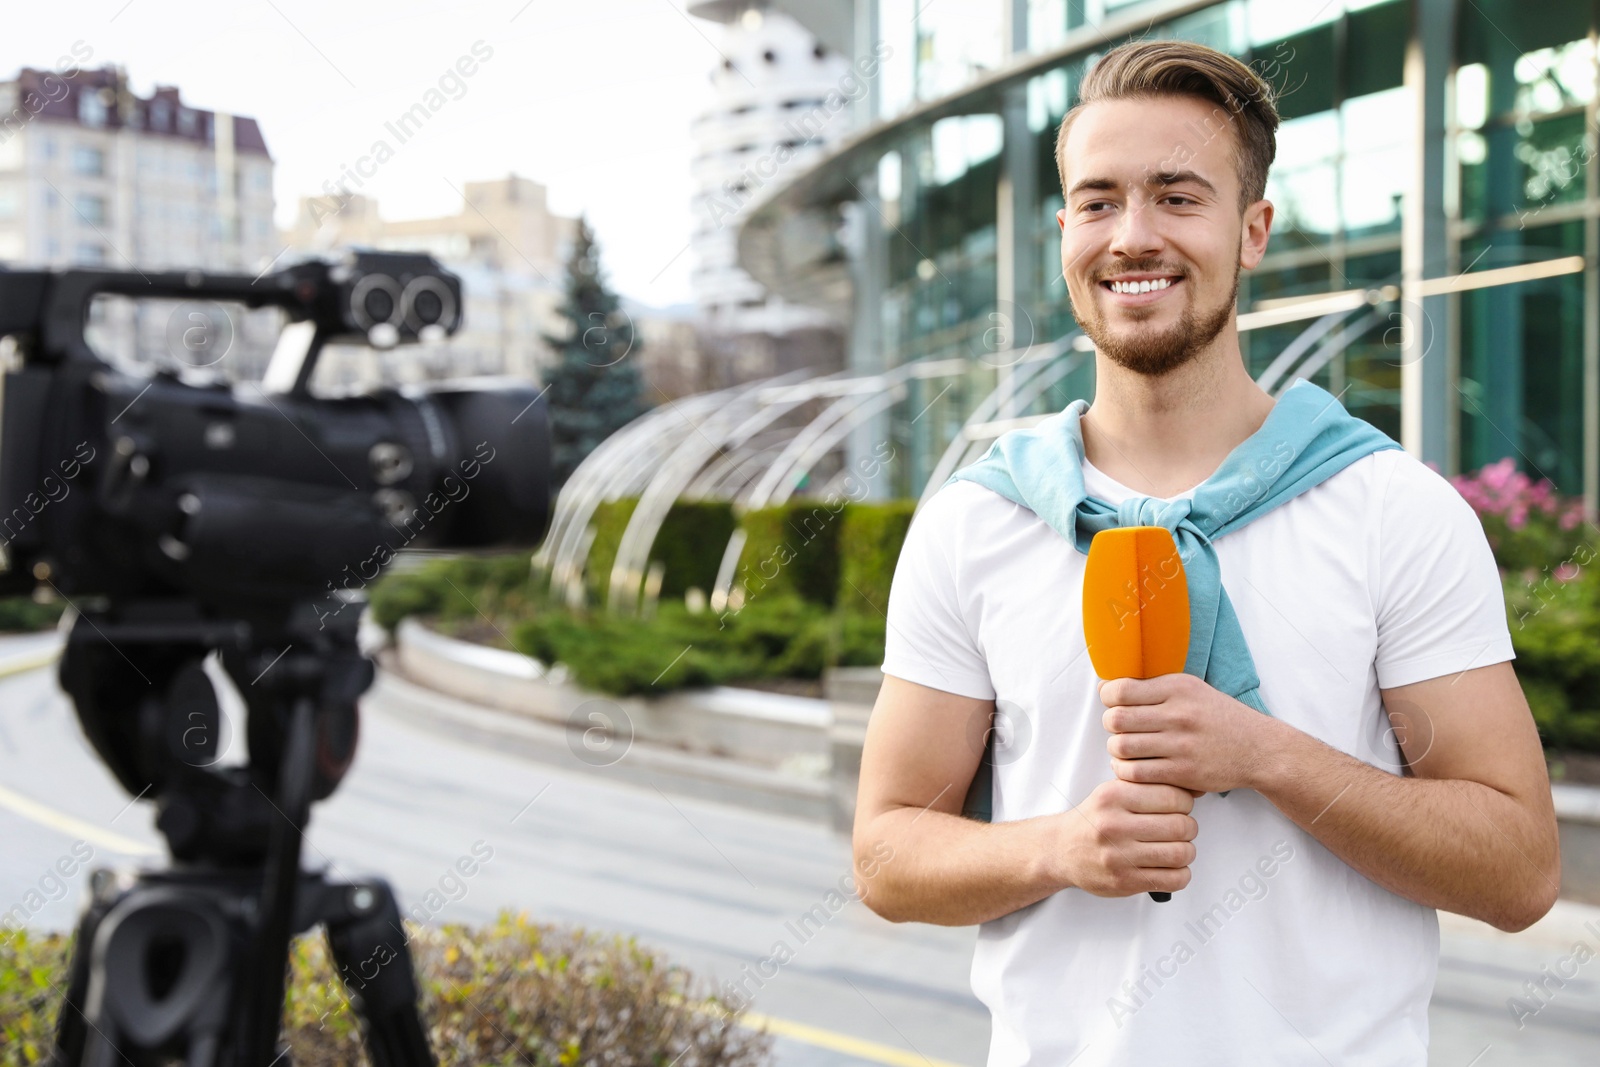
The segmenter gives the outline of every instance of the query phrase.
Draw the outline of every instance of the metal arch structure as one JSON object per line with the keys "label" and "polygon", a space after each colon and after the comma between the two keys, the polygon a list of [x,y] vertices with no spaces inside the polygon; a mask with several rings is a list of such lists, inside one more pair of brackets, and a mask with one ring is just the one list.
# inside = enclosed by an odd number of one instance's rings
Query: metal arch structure
{"label": "metal arch structure", "polygon": [[1049,415],[1024,416],[995,420],[1002,403],[1029,405],[1047,389],[1087,360],[1089,353],[1079,347],[1082,333],[1073,333],[1048,344],[1031,346],[1011,367],[1024,369],[1020,374],[1015,368],[1009,378],[1001,381],[974,409],[933,468],[919,497],[918,511],[955,470],[976,458],[979,451],[1006,431],[1037,424]]}
{"label": "metal arch structure", "polygon": [[[781,400],[765,400],[762,393],[786,382],[781,377],[737,389],[732,397],[695,428],[697,432],[664,457],[643,490],[622,536],[610,574],[607,593],[608,607],[614,611],[630,611],[637,607],[642,594],[648,558],[658,532],[672,506],[707,463],[717,458],[726,449],[737,449],[782,416],[812,397],[807,389],[778,390]],[[783,377],[796,378],[801,371]]]}
{"label": "metal arch structure", "polygon": [[646,413],[603,441],[576,469],[557,498],[549,532],[533,564],[549,570],[551,591],[563,594],[570,603],[581,602],[583,573],[593,535],[590,523],[600,503],[639,491],[652,475],[660,457],[669,453],[680,439],[696,430],[698,423],[728,399],[729,389],[691,397]]}
{"label": "metal arch structure", "polygon": [[[883,410],[904,397],[908,379],[950,376],[968,372],[973,362],[961,358],[904,364],[884,373],[840,382],[835,401],[797,431],[787,447],[749,491],[735,498],[744,508],[752,509],[785,503],[792,495],[800,476],[808,473],[850,433]],[[747,539],[743,529],[736,529],[726,545],[709,600],[714,609],[721,610],[731,593],[738,561]],[[849,472],[842,472],[824,488],[829,493],[833,481]]]}

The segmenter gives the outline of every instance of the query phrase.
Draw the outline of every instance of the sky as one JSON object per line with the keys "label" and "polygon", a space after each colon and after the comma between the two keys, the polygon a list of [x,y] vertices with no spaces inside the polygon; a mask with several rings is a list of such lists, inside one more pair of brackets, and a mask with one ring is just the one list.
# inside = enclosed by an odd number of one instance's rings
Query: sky
{"label": "sky", "polygon": [[[80,40],[94,52],[86,67],[122,66],[141,96],[157,84],[177,85],[187,105],[255,117],[275,161],[276,222],[286,227],[301,196],[317,195],[381,139],[397,144],[385,128],[447,78],[445,105],[356,191],[373,195],[386,219],[454,214],[465,182],[517,174],[548,186],[552,211],[567,215],[586,213],[597,234],[604,267],[617,290],[658,307],[690,300],[690,122],[711,100],[710,71],[722,60],[714,44],[722,27],[685,15],[682,0],[434,0],[72,0],[50,4],[7,4],[6,32],[0,36],[0,78],[12,78],[20,67],[53,68]],[[453,74],[463,56],[481,59],[470,78]]]}

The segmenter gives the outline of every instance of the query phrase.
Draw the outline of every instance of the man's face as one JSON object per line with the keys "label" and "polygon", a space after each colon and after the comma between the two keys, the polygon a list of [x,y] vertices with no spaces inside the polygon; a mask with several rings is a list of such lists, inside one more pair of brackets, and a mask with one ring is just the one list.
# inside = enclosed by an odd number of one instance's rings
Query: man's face
{"label": "man's face", "polygon": [[1232,322],[1241,265],[1253,268],[1264,252],[1272,205],[1260,200],[1239,217],[1240,185],[1234,159],[1236,119],[1226,108],[1194,97],[1101,101],[1085,108],[1074,120],[1065,143],[1066,207],[1061,211],[1063,272],[1075,318],[1100,352],[1124,368],[1157,378],[1191,361]]}

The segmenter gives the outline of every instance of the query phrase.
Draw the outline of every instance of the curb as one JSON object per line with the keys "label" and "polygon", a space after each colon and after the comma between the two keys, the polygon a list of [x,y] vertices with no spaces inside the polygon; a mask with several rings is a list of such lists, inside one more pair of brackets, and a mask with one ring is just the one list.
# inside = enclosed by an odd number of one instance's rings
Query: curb
{"label": "curb", "polygon": [[635,739],[610,764],[598,765],[586,754],[582,730],[468,702],[412,681],[392,668],[392,656],[384,655],[385,665],[363,701],[379,701],[383,709],[412,724],[446,733],[453,737],[475,741],[567,770],[698,799],[704,799],[817,822],[827,821],[832,810],[832,795],[827,781],[796,777],[718,757],[698,755]]}

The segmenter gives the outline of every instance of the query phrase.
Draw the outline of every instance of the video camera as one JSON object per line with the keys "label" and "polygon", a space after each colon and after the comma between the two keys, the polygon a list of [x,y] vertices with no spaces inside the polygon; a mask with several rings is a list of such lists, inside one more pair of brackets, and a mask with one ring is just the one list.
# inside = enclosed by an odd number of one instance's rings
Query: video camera
{"label": "video camera", "polygon": [[[131,879],[96,870],[78,933],[53,1062],[59,1067],[106,1063],[262,1066],[276,1059],[289,937],[322,922],[338,963],[370,958],[401,925],[392,893],[382,880],[340,885],[299,869],[300,840],[313,801],[331,794],[352,761],[358,732],[357,699],[374,677],[355,640],[361,589],[405,548],[482,549],[533,547],[545,533],[550,506],[548,418],[539,393],[525,380],[483,378],[320,398],[309,388],[319,355],[330,342],[383,348],[452,334],[462,323],[461,281],[429,256],[361,250],[334,260],[310,259],[258,277],[200,272],[0,271],[0,336],[9,340],[0,417],[0,593],[27,593],[44,586],[68,601],[74,615],[59,673],[89,740],[131,795],[154,801],[175,865]],[[168,366],[146,376],[115,367],[92,348],[85,330],[99,296],[230,303],[281,310],[287,320],[261,382],[196,384]],[[415,1009],[415,983],[402,942],[394,964],[352,996],[362,1013],[369,1054],[376,1066],[432,1064]],[[214,654],[244,700],[248,716],[248,764],[223,766],[222,715],[204,661]]]}

